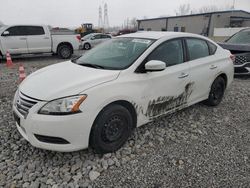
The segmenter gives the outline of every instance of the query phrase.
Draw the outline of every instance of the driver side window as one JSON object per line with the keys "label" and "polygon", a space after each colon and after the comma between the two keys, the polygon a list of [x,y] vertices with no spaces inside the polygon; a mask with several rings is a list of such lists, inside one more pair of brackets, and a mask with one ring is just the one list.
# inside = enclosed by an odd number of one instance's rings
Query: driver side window
{"label": "driver side window", "polygon": [[28,34],[27,31],[26,27],[24,26],[14,26],[9,28],[5,31],[8,31],[9,32],[9,36],[24,36]]}
{"label": "driver side window", "polygon": [[176,65],[184,62],[183,53],[182,41],[179,39],[177,40],[175,40],[167,41],[161,44],[148,56],[147,61],[153,60],[157,60],[165,62],[167,67],[170,66]]}

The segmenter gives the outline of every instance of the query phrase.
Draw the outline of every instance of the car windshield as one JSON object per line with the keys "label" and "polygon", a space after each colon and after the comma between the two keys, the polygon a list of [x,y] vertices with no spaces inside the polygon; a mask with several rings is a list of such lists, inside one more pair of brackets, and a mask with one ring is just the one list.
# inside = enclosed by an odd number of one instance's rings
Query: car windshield
{"label": "car windshield", "polygon": [[226,41],[227,43],[238,44],[250,44],[250,30],[244,30],[242,31],[237,33],[230,38]]}
{"label": "car windshield", "polygon": [[116,38],[109,40],[106,42],[101,44],[89,51],[84,54],[79,58],[74,61],[76,63],[80,65],[87,66],[95,68],[99,68],[115,70],[121,70],[126,68],[130,66],[130,65],[155,41],[151,39],[131,38]]}

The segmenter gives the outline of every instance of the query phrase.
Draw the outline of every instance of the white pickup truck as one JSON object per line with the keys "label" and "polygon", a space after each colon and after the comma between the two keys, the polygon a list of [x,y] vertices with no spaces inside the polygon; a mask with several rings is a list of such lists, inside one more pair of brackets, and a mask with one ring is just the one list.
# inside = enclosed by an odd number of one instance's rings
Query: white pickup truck
{"label": "white pickup truck", "polygon": [[43,53],[47,53],[58,54],[59,57],[65,59],[70,58],[75,50],[78,50],[80,45],[81,39],[79,35],[73,33],[51,32],[48,26],[40,25],[18,25],[8,26],[2,25],[4,26],[0,26],[0,57],[5,58],[7,50],[11,55],[32,54]]}

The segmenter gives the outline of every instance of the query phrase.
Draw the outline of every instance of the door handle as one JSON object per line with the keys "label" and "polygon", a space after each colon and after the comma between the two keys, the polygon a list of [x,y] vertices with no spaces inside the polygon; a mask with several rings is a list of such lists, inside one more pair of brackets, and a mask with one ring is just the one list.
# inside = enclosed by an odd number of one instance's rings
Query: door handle
{"label": "door handle", "polygon": [[217,68],[217,66],[215,65],[211,65],[210,68],[212,70]]}
{"label": "door handle", "polygon": [[183,72],[184,73],[180,73],[182,74],[177,78],[184,78],[189,76],[189,74]]}
{"label": "door handle", "polygon": [[18,39],[22,40],[26,40],[28,38],[23,38],[25,37],[21,38]]}

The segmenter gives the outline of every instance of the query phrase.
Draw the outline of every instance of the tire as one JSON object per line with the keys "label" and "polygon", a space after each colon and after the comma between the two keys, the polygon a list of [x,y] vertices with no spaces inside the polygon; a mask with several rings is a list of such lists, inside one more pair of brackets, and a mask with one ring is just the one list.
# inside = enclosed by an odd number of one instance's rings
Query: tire
{"label": "tire", "polygon": [[88,50],[91,49],[91,45],[89,43],[85,43],[83,47],[84,50]]}
{"label": "tire", "polygon": [[225,80],[221,77],[217,77],[214,81],[211,87],[211,88],[208,99],[205,101],[204,102],[206,105],[211,106],[215,106],[219,105],[223,98],[225,90]]}
{"label": "tire", "polygon": [[120,105],[113,104],[105,108],[101,111],[97,117],[92,128],[90,136],[90,145],[94,150],[96,153],[103,154],[113,152],[121,148],[128,139],[132,131],[133,127],[133,120],[131,115],[129,111],[124,107]]}
{"label": "tire", "polygon": [[73,52],[72,48],[71,47],[71,46],[64,44],[62,46],[61,44],[58,48],[58,51],[57,52],[60,58],[64,59],[68,59],[72,56]]}

